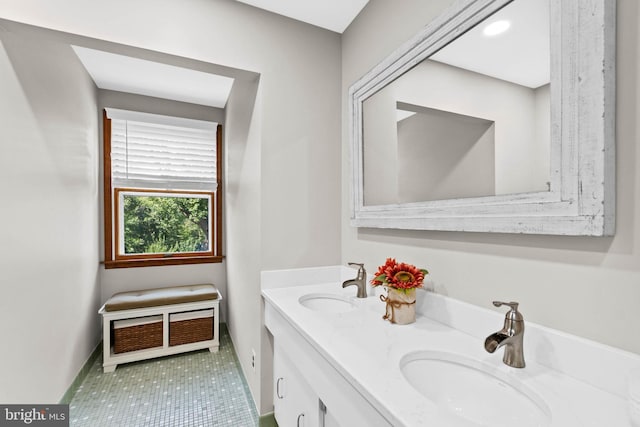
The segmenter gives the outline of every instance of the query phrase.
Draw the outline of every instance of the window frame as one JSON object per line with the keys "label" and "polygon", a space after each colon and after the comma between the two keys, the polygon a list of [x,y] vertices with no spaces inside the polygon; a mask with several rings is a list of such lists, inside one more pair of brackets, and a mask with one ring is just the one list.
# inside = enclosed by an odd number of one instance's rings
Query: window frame
{"label": "window frame", "polygon": [[[165,190],[138,188],[114,188],[112,183],[111,146],[111,119],[107,116],[107,112],[103,109],[103,136],[104,144],[103,148],[104,190],[104,241],[105,257],[104,264],[106,269],[117,268],[212,263],[219,263],[223,261],[224,257],[222,253],[222,169],[221,165],[222,153],[222,127],[219,123],[216,130],[216,164],[217,186],[216,191]],[[157,193],[168,194],[173,193],[187,196],[191,194],[208,194],[211,198],[210,221],[212,229],[211,234],[210,251],[204,252],[174,253],[142,254],[134,254],[128,255],[119,253],[119,224],[121,220],[119,216],[118,195],[124,191],[128,192]]]}
{"label": "window frame", "polygon": [[[213,223],[215,204],[215,192],[197,191],[163,190],[154,189],[122,188],[118,187],[113,189],[114,193],[114,199],[115,225],[114,223],[115,236],[114,243],[116,260],[151,259],[162,257],[183,257],[206,256],[214,256],[214,249],[212,243],[216,241],[215,236],[216,231]],[[172,193],[175,197],[196,198],[203,198],[208,199],[209,225],[209,250],[196,252],[156,253],[146,253],[128,254],[121,252],[123,244],[124,234],[124,224],[121,216],[124,212],[124,208],[121,204],[121,196],[133,195],[140,197],[154,197],[154,193],[156,197],[171,197]]]}

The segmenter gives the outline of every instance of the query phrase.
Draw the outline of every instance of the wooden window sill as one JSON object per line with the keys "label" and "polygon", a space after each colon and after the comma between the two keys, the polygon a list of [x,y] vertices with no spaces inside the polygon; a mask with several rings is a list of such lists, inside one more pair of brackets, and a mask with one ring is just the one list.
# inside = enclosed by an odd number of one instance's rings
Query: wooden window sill
{"label": "wooden window sill", "polygon": [[176,265],[197,264],[206,263],[221,263],[225,256],[202,256],[200,257],[179,257],[136,259],[116,260],[104,261],[105,269],[142,267]]}

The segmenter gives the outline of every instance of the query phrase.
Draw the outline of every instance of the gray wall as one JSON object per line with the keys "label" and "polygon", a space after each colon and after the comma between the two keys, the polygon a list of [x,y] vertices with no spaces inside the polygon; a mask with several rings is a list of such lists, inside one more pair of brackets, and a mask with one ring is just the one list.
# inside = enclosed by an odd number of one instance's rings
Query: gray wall
{"label": "gray wall", "polygon": [[[489,163],[480,162],[467,169],[460,167],[448,177],[446,184],[451,186],[450,192],[436,174],[428,177],[432,187],[437,187],[433,192],[429,191],[429,184],[422,185],[428,193],[422,200],[448,199],[466,195],[457,187],[465,182],[483,180],[489,177],[481,174],[489,167],[496,182],[490,190],[484,185],[468,189],[466,196],[496,195],[547,190],[547,183],[550,179],[550,131],[549,127],[550,107],[548,85],[546,90],[534,90],[527,87],[435,61],[425,60],[366,100],[363,105],[365,145],[365,183],[374,182],[374,188],[367,190],[369,186],[365,184],[365,204],[374,204],[381,199],[394,202],[397,165],[393,158],[397,155],[393,141],[397,140],[394,116],[389,110],[395,111],[396,101],[464,115],[495,122],[494,160]],[[369,167],[371,147],[376,157],[374,164],[379,165],[384,158],[389,170]],[[389,197],[385,183],[395,189]],[[478,159],[467,158],[469,165]],[[445,162],[440,162],[441,167],[449,167]],[[405,182],[396,184],[400,187],[406,187]],[[440,159],[440,155],[434,153],[433,157]]]}
{"label": "gray wall", "polygon": [[398,122],[398,202],[403,203],[480,196],[495,195],[495,124],[490,121],[433,109],[415,108],[417,114]]}
{"label": "gray wall", "polygon": [[[72,0],[53,2],[41,0],[0,0],[0,17],[62,31],[256,73],[260,80],[247,79],[234,86],[225,117],[227,127],[226,146],[226,213],[227,319],[232,338],[259,412],[272,411],[271,344],[262,322],[259,274],[260,270],[336,264],[340,261],[340,155],[340,35],[250,7],[232,0],[142,0],[134,3],[124,0],[101,3]],[[255,370],[250,367],[252,348],[258,355]],[[92,238],[97,248],[98,230]]]}
{"label": "gray wall", "polygon": [[98,228],[98,116],[96,112],[96,88],[70,47],[0,30],[0,193],[3,199],[0,214],[0,335],[2,342],[0,361],[0,403],[58,403],[99,340],[100,330],[97,314],[100,302]]}
{"label": "gray wall", "polygon": [[[389,256],[429,269],[436,292],[490,309],[492,300],[518,300],[526,320],[554,328],[634,352],[640,353],[640,221],[640,156],[637,148],[640,119],[637,106],[640,99],[638,88],[638,3],[633,0],[618,0],[616,125],[617,161],[617,228],[615,238],[603,238],[413,231],[355,229],[349,226],[349,181],[343,180],[342,260],[361,260],[371,272]],[[372,0],[343,35],[343,176],[348,177],[349,166],[346,97],[348,87],[454,2],[447,0],[434,1],[410,0],[399,2]]]}

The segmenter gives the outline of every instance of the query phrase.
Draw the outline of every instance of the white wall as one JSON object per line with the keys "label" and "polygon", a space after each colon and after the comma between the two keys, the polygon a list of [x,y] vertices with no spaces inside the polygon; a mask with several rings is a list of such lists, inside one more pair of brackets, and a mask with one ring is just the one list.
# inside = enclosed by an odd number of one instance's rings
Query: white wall
{"label": "white wall", "polygon": [[0,356],[0,403],[58,403],[99,341],[100,329],[97,313],[100,297],[98,277],[99,254],[98,235],[98,118],[96,110],[96,88],[69,46],[43,42],[25,35],[0,31],[0,191],[2,198],[0,213],[0,334],[2,341]]}
{"label": "white wall", "polygon": [[[336,264],[340,259],[340,38],[337,34],[259,10],[232,0],[142,0],[134,2],[123,0],[99,3],[80,0],[49,1],[45,0],[0,0],[0,16],[12,20],[255,72],[260,74],[258,94],[248,81],[242,88],[256,96],[234,100],[226,116],[229,147],[227,171],[231,178],[226,185],[227,215],[227,291],[228,323],[233,341],[260,413],[271,411],[270,354],[262,361],[261,348],[269,348],[262,320],[259,271],[268,269]],[[251,349],[257,350],[258,362],[255,373],[250,367]]]}
{"label": "white wall", "polygon": [[[388,256],[429,269],[437,292],[484,307],[491,307],[492,299],[520,301],[524,319],[631,351],[640,353],[640,218],[640,156],[638,146],[640,118],[637,105],[640,99],[638,88],[638,36],[639,6],[635,0],[618,0],[616,139],[617,143],[617,228],[615,238],[602,238],[444,232],[356,229],[349,226],[349,182],[343,179],[342,261],[364,261],[369,271],[374,271]],[[412,36],[453,2],[449,0],[432,1],[410,0],[399,2],[372,0],[343,35],[343,176],[348,177],[349,165],[346,88]]]}
{"label": "white wall", "polygon": [[260,185],[262,148],[261,141],[261,96],[259,92],[259,78],[240,85],[234,85],[226,107],[227,139],[226,161],[227,167],[227,179],[225,184],[226,196],[225,202],[226,210],[225,224],[227,233],[227,252],[234,255],[227,258],[228,272],[227,279],[230,284],[243,284],[228,287],[228,327],[232,337],[242,336],[244,340],[234,339],[238,356],[245,365],[245,376],[255,381],[255,385],[264,390],[258,395],[254,394],[258,408],[263,408],[263,412],[271,411],[271,393],[261,386],[260,376],[263,371],[272,374],[271,363],[267,363],[264,358],[270,355],[263,355],[262,363],[258,364],[254,373],[249,362],[252,350],[259,354],[262,347],[261,336],[267,332],[262,328],[256,328],[256,321],[260,321],[260,305],[256,305],[255,275],[261,259],[261,227],[262,197]]}

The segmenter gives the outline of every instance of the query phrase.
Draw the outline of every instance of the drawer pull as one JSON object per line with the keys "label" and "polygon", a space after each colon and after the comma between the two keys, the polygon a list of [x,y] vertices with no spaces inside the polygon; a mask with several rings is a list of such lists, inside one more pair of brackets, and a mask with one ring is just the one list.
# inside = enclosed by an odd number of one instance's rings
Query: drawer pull
{"label": "drawer pull", "polygon": [[281,395],[280,390],[280,383],[283,378],[281,377],[277,379],[276,388],[276,392],[277,396],[279,399],[283,399],[284,397],[284,395]]}

